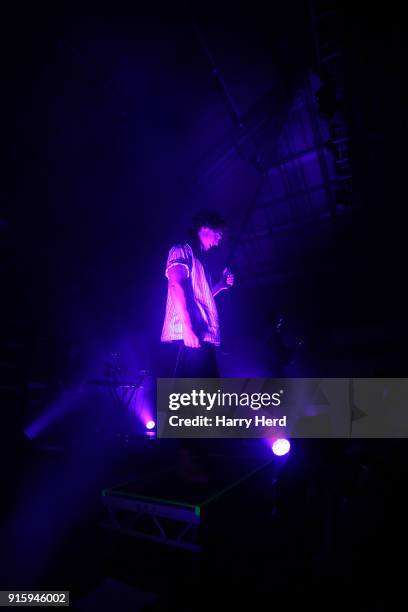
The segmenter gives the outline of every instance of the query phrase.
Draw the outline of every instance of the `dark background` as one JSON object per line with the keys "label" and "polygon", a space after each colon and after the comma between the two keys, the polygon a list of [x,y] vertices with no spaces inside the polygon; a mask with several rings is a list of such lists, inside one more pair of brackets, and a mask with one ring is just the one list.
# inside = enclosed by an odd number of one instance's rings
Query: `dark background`
{"label": "dark background", "polygon": [[[308,75],[313,75],[306,126],[316,120],[324,141],[328,123],[319,116],[315,93],[320,86],[308,3],[287,3],[283,5],[206,3],[147,6],[122,3],[105,9],[99,5],[63,3],[51,8],[26,2],[3,18],[3,171],[2,235],[5,314],[3,336],[37,370],[53,351],[79,352],[92,369],[111,351],[123,353],[131,367],[149,367],[161,328],[166,290],[163,269],[168,247],[183,237],[192,211],[213,207],[226,216],[232,227],[232,243],[212,259],[218,274],[232,246],[254,228],[270,234],[262,270],[256,242],[232,261],[237,280],[233,294],[219,296],[224,340],[234,366],[225,364],[225,372],[239,370],[240,346],[259,356],[241,366],[240,374],[267,371],[274,342],[265,347],[265,331],[282,311],[317,353],[323,349],[335,370],[363,373],[369,350],[377,351],[378,363],[366,367],[384,369],[390,375],[405,371],[397,339],[405,342],[404,249],[401,136],[404,123],[401,56],[402,36],[396,17],[374,8],[359,12],[352,6],[335,7],[343,58],[341,114],[349,129],[353,182],[352,197],[333,210],[327,183],[315,210],[328,210],[330,219],[308,216],[306,203],[295,199],[287,182],[280,196],[287,215],[287,229],[282,227],[273,179],[269,184],[268,222],[249,213],[260,177],[254,160],[260,149],[264,168],[274,168],[284,156],[280,136],[291,122],[286,112]],[[245,135],[254,116],[270,121],[239,145],[235,117],[243,122]],[[211,64],[194,30],[194,17],[223,81],[232,106],[213,74]],[[335,363],[336,351],[343,351],[342,363]],[[344,338],[340,348],[333,338]]]}
{"label": "dark background", "polygon": [[[120,552],[104,558],[99,530],[100,489],[131,477],[147,461],[144,446],[104,448],[99,428],[117,432],[109,401],[94,398],[86,381],[103,375],[103,363],[117,353],[131,376],[140,368],[154,371],[166,296],[164,267],[169,246],[183,239],[192,213],[205,208],[215,209],[230,221],[231,240],[208,258],[214,277],[229,263],[236,276],[235,288],[218,296],[223,342],[218,355],[223,376],[406,376],[407,333],[404,129],[406,124],[404,45],[404,20],[397,4],[358,6],[350,3],[289,1],[282,3],[230,2],[115,3],[108,7],[92,2],[17,3],[1,9],[2,170],[0,214],[2,314],[1,337],[1,443],[3,564],[0,587],[71,588],[82,594],[111,572],[136,584],[135,569]],[[279,481],[282,521],[277,531],[286,555],[287,576],[304,570],[316,541],[317,575],[329,572],[334,584],[364,575],[379,585],[386,567],[395,578],[401,570],[395,555],[404,530],[401,482],[405,471],[405,442],[374,440],[346,453],[346,444],[309,440],[294,448],[286,475]],[[247,545],[254,534],[273,550],[275,533],[269,532],[269,480],[237,498],[235,508],[249,507],[254,523],[246,522]],[[36,446],[21,433],[51,411],[61,427],[48,438],[58,456]],[[156,591],[156,578],[167,573],[154,565],[161,556],[137,551],[152,563],[144,574],[146,589]],[[322,55],[340,57],[334,75],[326,76]],[[304,537],[304,569],[296,564],[297,546]],[[316,14],[329,14],[316,37]],[[211,534],[215,545],[223,529],[218,525]],[[234,514],[233,525],[242,529],[241,515]],[[340,152],[337,139],[347,143]]]}

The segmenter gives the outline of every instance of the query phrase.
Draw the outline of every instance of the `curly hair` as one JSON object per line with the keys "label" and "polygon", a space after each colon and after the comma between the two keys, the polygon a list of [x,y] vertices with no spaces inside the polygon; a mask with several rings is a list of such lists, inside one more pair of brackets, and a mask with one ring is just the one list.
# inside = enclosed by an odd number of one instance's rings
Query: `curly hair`
{"label": "curly hair", "polygon": [[222,216],[217,213],[213,211],[201,211],[193,216],[189,231],[190,238],[197,238],[197,234],[201,227],[207,227],[213,230],[218,230],[222,231],[225,237],[227,230],[227,225],[226,221]]}

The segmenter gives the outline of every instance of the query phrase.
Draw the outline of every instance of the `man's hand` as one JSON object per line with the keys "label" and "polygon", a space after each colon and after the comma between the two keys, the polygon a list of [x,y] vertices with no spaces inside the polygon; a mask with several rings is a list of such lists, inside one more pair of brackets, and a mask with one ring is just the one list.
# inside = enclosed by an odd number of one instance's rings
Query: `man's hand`
{"label": "man's hand", "polygon": [[183,326],[183,337],[184,345],[187,347],[193,348],[197,348],[201,347],[199,339],[191,328],[191,327],[187,326]]}
{"label": "man's hand", "polygon": [[234,275],[229,268],[225,268],[223,271],[222,275],[223,281],[225,288],[228,288],[234,285]]}
{"label": "man's hand", "polygon": [[225,268],[222,273],[221,280],[217,284],[213,286],[212,290],[213,292],[213,296],[215,296],[222,291],[230,288],[234,283],[234,276],[229,268]]}

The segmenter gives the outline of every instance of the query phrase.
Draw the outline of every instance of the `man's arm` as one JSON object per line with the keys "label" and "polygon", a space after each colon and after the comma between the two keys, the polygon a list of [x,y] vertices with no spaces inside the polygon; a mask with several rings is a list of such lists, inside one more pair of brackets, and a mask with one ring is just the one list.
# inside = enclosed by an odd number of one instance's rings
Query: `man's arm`
{"label": "man's arm", "polygon": [[212,293],[214,297],[220,292],[229,288],[234,284],[234,276],[229,269],[230,268],[225,268],[223,271],[221,280],[212,287]]}
{"label": "man's arm", "polygon": [[223,290],[228,288],[224,285],[223,281],[219,281],[219,282],[215,284],[212,288],[212,293],[214,297]]}
{"label": "man's arm", "polygon": [[168,271],[169,292],[177,314],[182,324],[184,344],[189,347],[196,348],[200,347],[200,343],[198,338],[192,329],[192,325],[190,315],[188,311],[184,286],[184,282],[188,277],[188,275],[185,267],[181,265],[173,265]]}

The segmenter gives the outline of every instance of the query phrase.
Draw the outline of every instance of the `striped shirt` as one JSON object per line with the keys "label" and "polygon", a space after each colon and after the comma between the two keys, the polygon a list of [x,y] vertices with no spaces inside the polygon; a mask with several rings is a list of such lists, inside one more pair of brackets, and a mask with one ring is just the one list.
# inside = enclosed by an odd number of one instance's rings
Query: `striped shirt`
{"label": "striped shirt", "polygon": [[[191,319],[193,331],[201,341],[205,341],[216,345],[220,345],[219,319],[216,306],[212,291],[211,282],[201,262],[194,254],[193,250],[189,244],[180,244],[172,247],[169,252],[165,272],[167,279],[169,269],[177,264],[185,267],[188,276],[184,284],[186,297],[187,308]],[[165,317],[161,337],[161,342],[169,342],[183,339],[183,327],[180,321],[168,288]]]}

